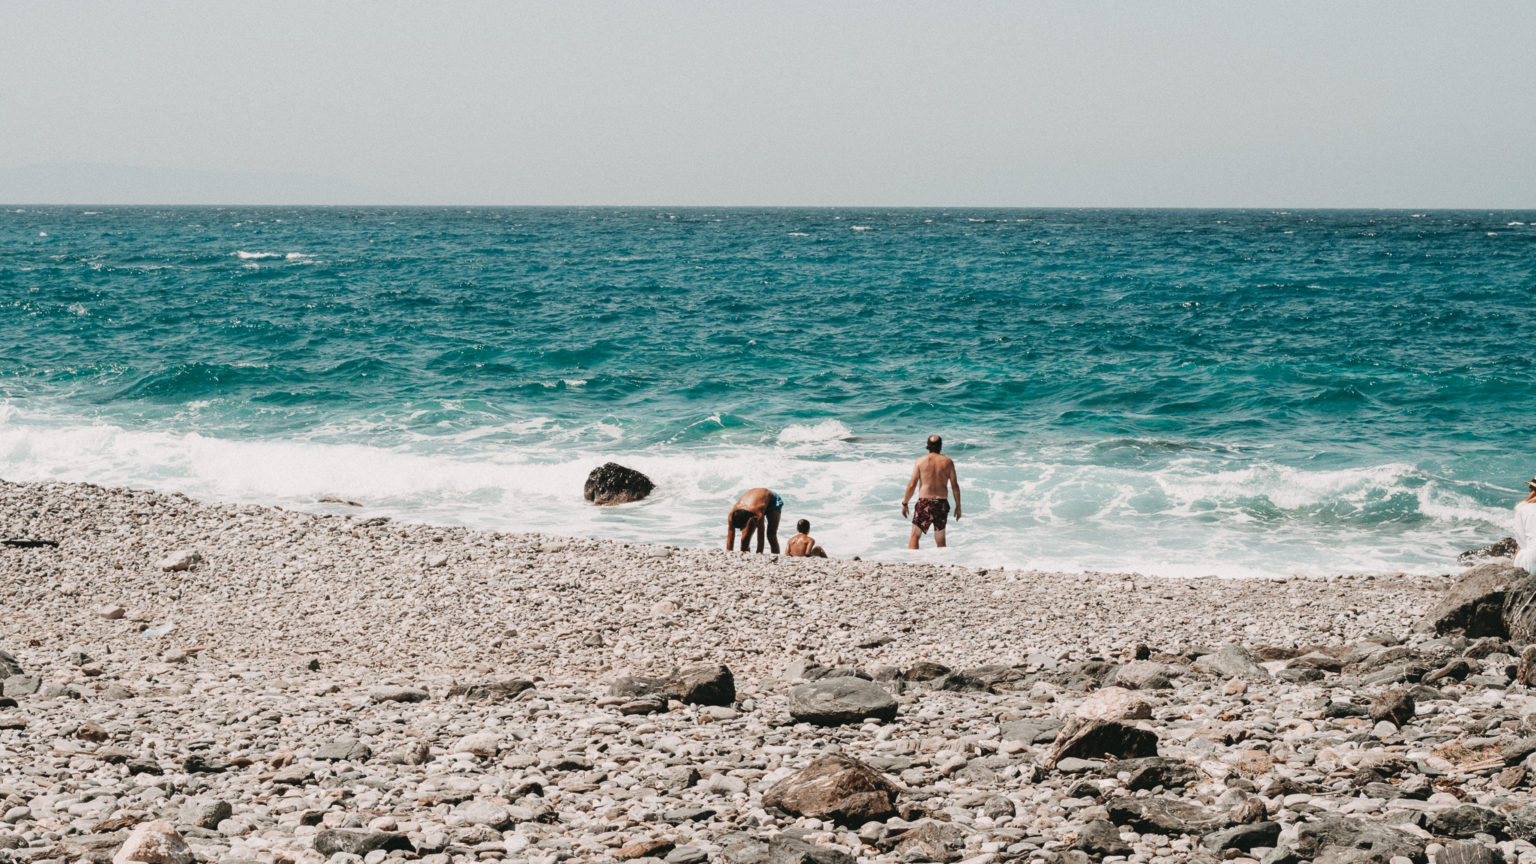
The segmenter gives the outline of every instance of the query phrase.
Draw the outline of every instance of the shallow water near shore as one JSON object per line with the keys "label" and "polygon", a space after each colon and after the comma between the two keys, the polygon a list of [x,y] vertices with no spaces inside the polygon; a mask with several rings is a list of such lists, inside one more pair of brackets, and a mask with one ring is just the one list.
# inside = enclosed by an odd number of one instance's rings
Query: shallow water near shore
{"label": "shallow water near shore", "polygon": [[[0,213],[0,476],[152,487],[210,498],[319,508],[322,496],[359,501],[364,511],[423,521],[700,546],[722,544],[724,508],[747,486],[772,486],[835,555],[903,561],[906,526],[897,509],[910,464],[928,433],[941,432],[962,473],[966,518],[952,526],[953,548],[916,557],[958,563],[1188,575],[1453,570],[1455,552],[1503,536],[1513,492],[1531,472],[1528,431],[1536,374],[1526,343],[1536,315],[1536,213],[1231,211],[11,208]],[[610,459],[647,471],[660,486],[652,501],[594,509],[579,496],[587,470]]]}

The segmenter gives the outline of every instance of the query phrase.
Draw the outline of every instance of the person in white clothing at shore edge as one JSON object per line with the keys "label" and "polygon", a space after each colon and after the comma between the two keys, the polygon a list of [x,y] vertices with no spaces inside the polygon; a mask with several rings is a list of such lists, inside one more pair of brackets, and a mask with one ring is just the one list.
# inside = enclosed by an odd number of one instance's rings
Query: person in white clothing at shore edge
{"label": "person in white clothing at shore edge", "polygon": [[1526,499],[1515,505],[1514,512],[1513,529],[1514,537],[1517,543],[1517,551],[1514,564],[1529,571],[1536,571],[1536,477],[1526,483],[1530,491]]}

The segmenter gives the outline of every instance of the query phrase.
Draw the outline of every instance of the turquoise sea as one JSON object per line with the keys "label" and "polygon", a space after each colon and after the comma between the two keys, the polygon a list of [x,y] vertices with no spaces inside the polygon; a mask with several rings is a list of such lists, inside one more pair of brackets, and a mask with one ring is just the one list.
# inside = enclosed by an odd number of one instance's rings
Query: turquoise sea
{"label": "turquoise sea", "polygon": [[[1451,572],[1456,551],[1504,536],[1510,508],[1536,468],[1536,212],[1025,210],[102,208],[11,206],[0,215],[0,477],[148,487],[206,498],[498,528],[705,546],[723,545],[726,506],[747,486],[771,486],[835,556],[1171,574],[1257,575],[1365,571]],[[911,461],[936,431],[959,466],[966,518],[951,525],[951,549],[908,554],[899,503]],[[653,500],[598,510],[580,499],[585,473],[611,459],[645,470],[660,486]],[[330,495],[363,503],[361,510],[316,502]]]}

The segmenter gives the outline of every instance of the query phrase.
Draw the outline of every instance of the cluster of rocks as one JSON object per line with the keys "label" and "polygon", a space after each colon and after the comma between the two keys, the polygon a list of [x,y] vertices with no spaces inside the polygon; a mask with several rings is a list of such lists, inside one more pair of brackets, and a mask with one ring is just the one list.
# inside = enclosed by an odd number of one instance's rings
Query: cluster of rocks
{"label": "cluster of rocks", "polygon": [[1536,650],[1530,650],[1525,575],[1496,560],[1453,580],[1391,576],[1274,580],[1161,580],[1125,574],[1047,574],[799,560],[451,529],[193,502],[179,497],[84,486],[0,484],[0,515],[18,536],[53,538],[61,545],[0,550],[0,862],[348,864],[491,861],[960,862],[1536,862]]}

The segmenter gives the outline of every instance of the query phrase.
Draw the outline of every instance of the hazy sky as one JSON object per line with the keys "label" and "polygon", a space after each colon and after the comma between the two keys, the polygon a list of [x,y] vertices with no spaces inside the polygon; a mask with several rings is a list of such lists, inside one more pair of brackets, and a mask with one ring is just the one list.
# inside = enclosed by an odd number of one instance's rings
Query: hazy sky
{"label": "hazy sky", "polygon": [[219,2],[0,2],[0,201],[248,203],[868,205],[1536,207],[1536,3],[1526,2],[884,2]]}

